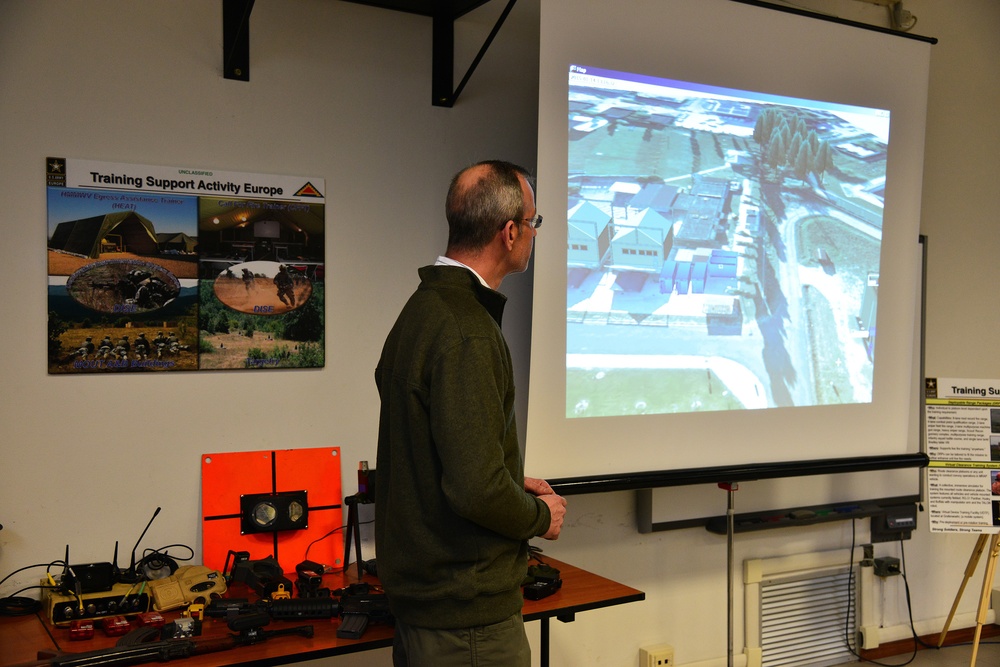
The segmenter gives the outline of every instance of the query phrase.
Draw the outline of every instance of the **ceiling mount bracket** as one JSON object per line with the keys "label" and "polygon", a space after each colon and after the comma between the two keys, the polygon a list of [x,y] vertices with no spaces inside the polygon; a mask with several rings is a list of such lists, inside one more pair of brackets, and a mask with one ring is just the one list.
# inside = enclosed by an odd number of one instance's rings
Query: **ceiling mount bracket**
{"label": "ceiling mount bracket", "polygon": [[433,42],[432,53],[432,105],[443,107],[452,107],[501,28],[517,0],[509,0],[489,35],[459,85],[453,91],[454,71],[454,22],[457,17],[447,11],[447,6],[435,12],[433,16],[432,38]]}
{"label": "ceiling mount bracket", "polygon": [[255,0],[222,0],[223,10],[223,76],[227,79],[249,81],[249,21]]}

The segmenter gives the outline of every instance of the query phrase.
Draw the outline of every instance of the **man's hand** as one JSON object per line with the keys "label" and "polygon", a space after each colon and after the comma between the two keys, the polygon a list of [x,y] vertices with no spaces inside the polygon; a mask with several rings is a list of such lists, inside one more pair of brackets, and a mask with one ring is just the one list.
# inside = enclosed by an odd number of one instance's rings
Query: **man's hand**
{"label": "man's hand", "polygon": [[565,515],[567,502],[564,498],[556,494],[548,482],[541,479],[526,477],[524,483],[525,491],[540,498],[549,508],[551,520],[548,530],[540,536],[545,539],[554,540],[559,536]]}
{"label": "man's hand", "polygon": [[526,477],[524,481],[524,488],[526,492],[536,496],[540,496],[554,493],[554,491],[547,481],[540,479]]}
{"label": "man's hand", "polygon": [[548,530],[540,536],[544,539],[551,540],[557,539],[560,533],[566,510],[566,500],[562,497],[553,493],[539,495],[539,498],[548,506],[551,518]]}

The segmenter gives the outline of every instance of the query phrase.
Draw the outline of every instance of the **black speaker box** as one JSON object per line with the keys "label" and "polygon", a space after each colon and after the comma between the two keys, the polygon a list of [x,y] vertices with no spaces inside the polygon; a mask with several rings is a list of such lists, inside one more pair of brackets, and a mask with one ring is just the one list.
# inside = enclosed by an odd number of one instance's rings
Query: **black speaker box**
{"label": "black speaker box", "polygon": [[72,565],[63,573],[61,584],[67,593],[77,592],[77,584],[79,584],[79,593],[90,593],[110,591],[116,582],[117,574],[117,568],[111,563],[96,563]]}

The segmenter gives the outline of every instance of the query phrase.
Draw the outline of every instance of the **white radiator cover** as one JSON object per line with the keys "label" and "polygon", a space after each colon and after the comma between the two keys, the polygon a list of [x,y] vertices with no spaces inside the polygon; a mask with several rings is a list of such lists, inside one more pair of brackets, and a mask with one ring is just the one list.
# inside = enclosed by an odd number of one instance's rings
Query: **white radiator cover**
{"label": "white radiator cover", "polygon": [[748,560],[744,562],[745,629],[747,664],[752,667],[821,667],[849,662],[857,658],[853,653],[856,634],[857,584],[858,572],[849,551],[841,550],[776,558]]}
{"label": "white radiator cover", "polygon": [[[677,662],[682,667],[763,667],[761,638],[761,594],[762,584],[784,578],[794,579],[800,575],[809,578],[826,576],[848,568],[849,550],[839,550],[762,559],[750,559],[743,562],[745,647],[742,653],[692,662]],[[881,644],[912,638],[914,630],[920,636],[939,633],[946,622],[945,616],[916,620],[912,627],[908,622],[891,626],[881,625],[881,593],[871,564],[865,566],[855,565],[854,588],[856,592],[854,599],[856,638],[862,650],[877,649]],[[951,625],[952,630],[975,627],[977,620],[977,611],[958,611]],[[985,624],[993,624],[1000,615],[994,611],[1000,606],[1000,588],[993,593],[993,608],[987,611]],[[856,564],[862,563],[863,551],[860,547],[855,549],[851,561]],[[966,591],[970,607],[975,601],[975,594]],[[850,657],[840,662],[853,662],[856,657]],[[846,587],[842,597],[846,600]],[[977,587],[982,579],[976,579]]]}

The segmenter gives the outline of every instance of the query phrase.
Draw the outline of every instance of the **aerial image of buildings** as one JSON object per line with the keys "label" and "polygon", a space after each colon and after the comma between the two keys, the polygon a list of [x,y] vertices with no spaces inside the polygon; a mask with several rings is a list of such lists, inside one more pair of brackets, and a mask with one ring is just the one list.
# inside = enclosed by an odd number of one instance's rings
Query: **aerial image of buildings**
{"label": "aerial image of buildings", "polygon": [[871,402],[889,117],[886,111],[703,86],[575,65],[569,71],[567,245],[567,417],[581,417],[858,403]]}

